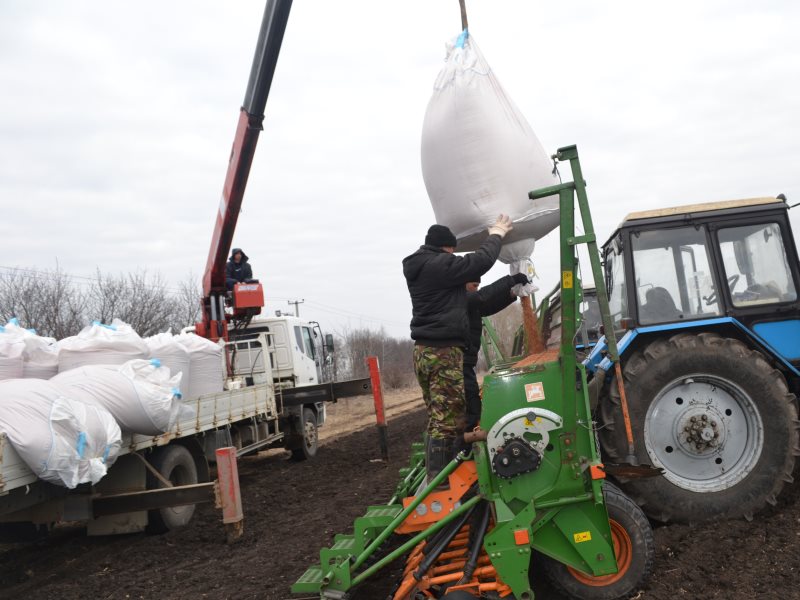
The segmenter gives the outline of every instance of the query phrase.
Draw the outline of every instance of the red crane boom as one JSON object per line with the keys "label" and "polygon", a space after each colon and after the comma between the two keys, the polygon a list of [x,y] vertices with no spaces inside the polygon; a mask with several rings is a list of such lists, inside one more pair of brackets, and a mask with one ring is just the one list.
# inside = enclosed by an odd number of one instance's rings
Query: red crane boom
{"label": "red crane boom", "polygon": [[[233,143],[203,280],[202,319],[196,326],[197,333],[215,341],[228,338],[228,321],[251,317],[260,312],[264,302],[263,287],[259,282],[237,284],[229,295],[226,283],[225,268],[260,132],[263,128],[264,112],[291,7],[292,0],[267,0],[244,101],[241,110]],[[233,309],[226,312],[226,307]]]}

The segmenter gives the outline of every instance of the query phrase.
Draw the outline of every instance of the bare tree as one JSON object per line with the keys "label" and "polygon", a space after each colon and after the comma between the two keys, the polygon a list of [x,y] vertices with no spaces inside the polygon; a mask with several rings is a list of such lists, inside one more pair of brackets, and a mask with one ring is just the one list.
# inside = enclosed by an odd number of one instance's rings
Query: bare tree
{"label": "bare tree", "polygon": [[201,297],[202,291],[198,279],[190,272],[185,279],[178,283],[178,289],[174,296],[173,314],[170,321],[172,329],[176,333],[185,327],[195,324],[200,317],[201,309]]}
{"label": "bare tree", "polygon": [[27,327],[36,329],[41,335],[61,338],[76,334],[84,324],[84,312],[87,298],[85,292],[76,284],[58,266],[52,271],[32,271],[21,269],[10,270],[0,273],[0,317],[5,321],[16,316]]}
{"label": "bare tree", "polygon": [[144,337],[164,331],[171,326],[177,300],[167,290],[166,280],[158,272],[150,276],[145,269],[137,272],[119,276],[97,274],[96,282],[90,293],[91,300],[88,307],[88,311],[91,317],[102,322],[108,322],[116,317],[127,323],[140,335]]}
{"label": "bare tree", "polygon": [[175,288],[169,287],[165,278],[160,273],[150,274],[145,270],[125,275],[104,274],[98,270],[94,278],[85,280],[71,277],[57,267],[53,270],[13,269],[0,272],[0,320],[5,321],[16,316],[24,326],[36,329],[38,333],[60,339],[76,334],[88,323],[94,320],[109,324],[115,317],[129,324],[142,336],[148,336],[172,328],[176,331],[194,322],[199,314],[200,291],[195,277],[190,275]]}
{"label": "bare tree", "polygon": [[339,371],[346,377],[359,378],[366,377],[368,373],[366,362],[367,356],[378,356],[383,382],[387,388],[395,388],[411,385],[414,381],[414,375],[412,361],[413,341],[408,339],[400,339],[389,336],[382,328],[377,331],[365,328],[352,330],[345,330],[340,336],[342,342],[338,351],[343,363]]}

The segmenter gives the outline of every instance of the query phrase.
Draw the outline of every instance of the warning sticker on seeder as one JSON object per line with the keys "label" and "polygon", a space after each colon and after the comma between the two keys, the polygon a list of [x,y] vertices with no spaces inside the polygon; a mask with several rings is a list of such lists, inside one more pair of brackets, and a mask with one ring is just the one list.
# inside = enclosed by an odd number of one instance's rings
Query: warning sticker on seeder
{"label": "warning sticker on seeder", "polygon": [[573,535],[575,543],[580,543],[592,540],[590,531],[584,531],[586,532],[574,533]]}
{"label": "warning sticker on seeder", "polygon": [[534,383],[530,383],[525,385],[525,389],[527,402],[531,402],[544,400],[545,396],[542,382],[536,382]]}

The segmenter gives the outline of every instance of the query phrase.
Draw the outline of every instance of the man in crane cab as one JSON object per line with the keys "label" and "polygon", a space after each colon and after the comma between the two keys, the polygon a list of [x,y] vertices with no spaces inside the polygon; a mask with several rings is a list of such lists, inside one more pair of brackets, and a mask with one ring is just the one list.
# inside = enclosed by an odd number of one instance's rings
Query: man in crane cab
{"label": "man in crane cab", "polygon": [[241,248],[233,248],[230,258],[226,265],[226,284],[228,290],[232,290],[235,284],[246,282],[252,280],[252,269],[248,261],[247,255],[243,252]]}
{"label": "man in crane cab", "polygon": [[488,230],[488,237],[475,252],[461,256],[454,254],[458,241],[448,227],[436,224],[430,227],[425,238],[425,243],[415,252],[403,260],[403,269],[412,302],[411,336],[415,343],[413,359],[416,376],[421,387],[428,414],[426,464],[429,480],[438,474],[462,447],[466,413],[463,368],[464,349],[469,345],[469,325],[465,284],[477,280],[492,267],[499,255],[502,239],[512,228],[510,217],[500,215],[497,220]]}
{"label": "man in crane cab", "polygon": [[481,343],[483,325],[482,318],[496,314],[510,305],[518,297],[514,292],[516,286],[520,289],[530,281],[524,273],[505,276],[479,290],[480,278],[466,284],[467,313],[469,324],[469,342],[464,352],[463,369],[466,410],[466,431],[471,431],[478,425],[481,411],[480,391],[475,370]]}

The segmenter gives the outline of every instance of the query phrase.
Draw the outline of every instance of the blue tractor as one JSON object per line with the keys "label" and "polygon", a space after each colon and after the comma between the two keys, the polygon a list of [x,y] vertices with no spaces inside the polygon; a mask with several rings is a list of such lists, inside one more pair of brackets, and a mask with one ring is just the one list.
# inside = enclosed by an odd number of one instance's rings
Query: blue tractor
{"label": "blue tractor", "polygon": [[618,477],[624,488],[653,519],[688,523],[743,516],[748,519],[768,504],[774,504],[785,483],[791,483],[796,456],[800,453],[797,396],[800,385],[800,270],[785,197],[767,198],[700,204],[634,213],[627,216],[603,247],[602,254],[612,322],[617,334],[625,399],[621,397],[604,338],[592,347],[584,362],[594,377],[595,411],[603,459],[608,463],[643,463],[663,470],[663,477]]}

